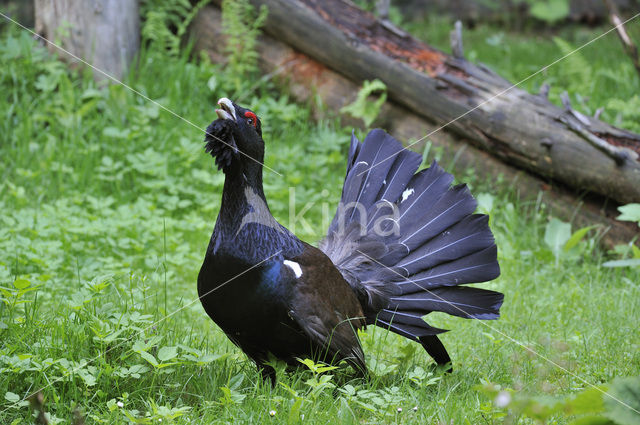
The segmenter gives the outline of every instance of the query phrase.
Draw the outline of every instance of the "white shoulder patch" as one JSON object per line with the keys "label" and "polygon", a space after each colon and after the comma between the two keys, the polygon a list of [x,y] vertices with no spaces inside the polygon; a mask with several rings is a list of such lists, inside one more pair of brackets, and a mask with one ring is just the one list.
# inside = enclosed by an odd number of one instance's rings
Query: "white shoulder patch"
{"label": "white shoulder patch", "polygon": [[296,277],[296,278],[300,278],[302,275],[302,270],[299,264],[295,262],[288,260],[284,260],[284,264],[290,268],[294,273]]}
{"label": "white shoulder patch", "polygon": [[411,189],[406,189],[402,194],[402,198],[401,202],[403,202],[410,196],[415,192],[413,188],[409,188]]}

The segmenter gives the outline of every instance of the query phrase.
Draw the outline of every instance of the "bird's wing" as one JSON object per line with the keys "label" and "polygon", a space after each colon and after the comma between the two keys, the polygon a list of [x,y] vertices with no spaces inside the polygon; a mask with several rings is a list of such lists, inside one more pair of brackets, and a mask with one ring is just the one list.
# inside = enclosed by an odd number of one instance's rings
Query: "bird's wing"
{"label": "bird's wing", "polygon": [[285,260],[285,264],[290,270],[291,277],[296,280],[292,286],[289,310],[289,315],[308,336],[320,352],[319,357],[328,361],[345,360],[362,373],[366,373],[364,354],[357,335],[357,329],[365,327],[365,319],[358,300],[348,284],[326,255],[316,248],[306,244],[303,253],[294,258]]}

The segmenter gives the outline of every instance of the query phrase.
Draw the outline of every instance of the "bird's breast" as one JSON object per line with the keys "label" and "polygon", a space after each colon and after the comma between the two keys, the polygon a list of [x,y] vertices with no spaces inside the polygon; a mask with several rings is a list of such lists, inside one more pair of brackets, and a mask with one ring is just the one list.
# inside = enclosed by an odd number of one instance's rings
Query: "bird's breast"
{"label": "bird's breast", "polygon": [[244,265],[237,264],[231,259],[213,259],[204,262],[198,278],[198,290],[201,302],[206,312],[222,327],[235,327],[234,324],[243,323],[247,320],[265,320],[278,317],[286,310],[288,294],[288,283],[283,277],[282,263],[278,261],[268,261],[261,265],[248,270]]}

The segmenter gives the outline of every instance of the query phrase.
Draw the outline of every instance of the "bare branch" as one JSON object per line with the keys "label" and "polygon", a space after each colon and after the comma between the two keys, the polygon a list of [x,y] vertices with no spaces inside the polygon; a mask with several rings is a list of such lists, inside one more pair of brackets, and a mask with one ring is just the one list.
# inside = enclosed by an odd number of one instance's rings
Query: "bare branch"
{"label": "bare branch", "polygon": [[616,28],[617,33],[623,45],[625,51],[630,58],[639,75],[640,75],[640,59],[638,53],[638,48],[629,36],[623,24],[618,8],[613,0],[603,0],[608,10],[611,22]]}

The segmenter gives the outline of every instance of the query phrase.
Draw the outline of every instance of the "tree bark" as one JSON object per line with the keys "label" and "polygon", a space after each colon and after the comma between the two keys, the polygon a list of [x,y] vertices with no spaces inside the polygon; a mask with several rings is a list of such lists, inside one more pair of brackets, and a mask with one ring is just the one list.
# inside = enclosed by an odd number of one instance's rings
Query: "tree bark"
{"label": "tree bark", "polygon": [[[36,32],[48,40],[62,46],[66,50],[116,79],[121,79],[139,50],[140,34],[138,0],[35,0]],[[71,63],[77,64],[78,60],[48,44],[49,49],[59,54]],[[107,76],[94,69],[95,79],[102,80]]]}
{"label": "tree bark", "polygon": [[[463,175],[471,168],[482,178],[513,185],[522,198],[528,200],[538,200],[548,206],[548,214],[573,222],[574,226],[581,227],[597,224],[600,230],[602,244],[609,247],[622,243],[628,243],[638,232],[636,224],[614,220],[618,213],[614,205],[598,197],[580,196],[560,185],[553,185],[550,180],[537,178],[529,173],[503,162],[468,143],[467,139],[445,129],[428,137],[434,149],[442,150],[442,166],[458,175]],[[268,35],[262,35],[256,47],[259,54],[259,66],[266,76],[277,79],[280,85],[284,85],[297,101],[314,103],[319,96],[332,115],[355,99],[360,87],[357,83],[341,75],[315,60]],[[397,103],[387,101],[374,125],[383,128],[400,140],[416,140],[436,129],[436,125]],[[195,51],[205,50],[214,62],[225,62],[224,36],[221,32],[221,13],[216,7],[208,6],[199,13],[189,30],[195,41]],[[343,115],[343,124],[363,127],[363,122]],[[328,112],[323,106],[314,111],[315,118],[320,119]],[[412,147],[420,152],[424,148],[426,140]],[[241,103],[245,99],[233,99]]]}

